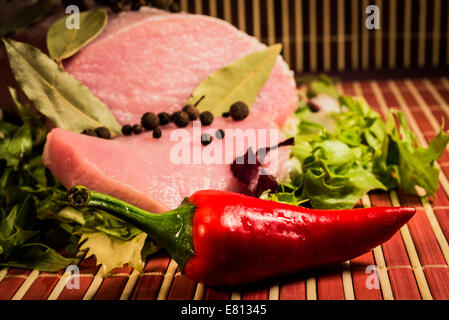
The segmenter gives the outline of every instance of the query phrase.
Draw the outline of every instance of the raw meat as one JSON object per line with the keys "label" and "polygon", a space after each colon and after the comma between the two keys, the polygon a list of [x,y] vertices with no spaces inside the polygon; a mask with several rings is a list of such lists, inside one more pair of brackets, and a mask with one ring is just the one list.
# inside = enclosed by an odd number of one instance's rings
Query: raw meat
{"label": "raw meat", "polygon": [[[219,68],[249,53],[265,49],[264,45],[222,20],[201,15],[183,14],[171,14],[157,9],[143,8],[137,12],[109,13],[108,25],[100,36],[75,56],[65,62],[66,70],[90,88],[110,109],[120,123],[136,123],[143,112],[176,111],[184,104],[198,83]],[[268,113],[280,126],[297,107],[297,97],[293,74],[280,56],[271,75],[253,106],[253,112]],[[58,5],[53,8],[51,14],[38,24],[14,35],[14,39],[31,44],[46,52],[46,33],[51,24],[64,15],[64,9]],[[12,105],[7,86],[18,87],[11,74],[4,49],[0,46],[0,69],[5,71],[0,77],[0,98],[3,107],[12,112]],[[91,10],[97,8],[89,2]]]}
{"label": "raw meat", "polygon": [[[121,124],[138,122],[141,115],[148,111],[159,112],[163,111],[170,112],[179,110],[188,99],[195,88],[201,81],[218,69],[250,53],[264,49],[266,46],[222,20],[202,15],[184,14],[169,14],[164,11],[146,8],[138,12],[123,12],[111,20],[103,33],[79,53],[65,63],[65,70],[89,87],[93,93],[103,101]],[[297,96],[293,73],[279,56],[271,75],[260,92],[251,111],[262,113],[264,118],[268,113],[280,126],[297,107]]]}
{"label": "raw meat", "polygon": [[[59,129],[53,129],[48,136],[44,152],[44,163],[66,188],[79,184],[84,185],[93,190],[110,194],[135,205],[153,212],[160,212],[177,207],[183,199],[198,190],[213,189],[244,192],[245,188],[232,175],[229,164],[238,156],[243,155],[250,145],[254,149],[274,145],[282,138],[275,123],[268,123],[252,115],[243,121],[235,122],[229,119],[217,118],[211,127],[204,127],[194,135],[193,124],[185,129],[177,129],[172,124],[162,129],[162,138],[153,139],[151,132],[127,137],[123,136],[110,140],[106,140]],[[282,165],[288,158],[288,147],[268,153],[266,164],[270,173],[279,172]],[[209,146],[201,146],[201,132],[209,132],[213,137],[216,129],[225,129],[225,136],[223,140],[215,138]],[[207,164],[206,153],[211,155],[219,154],[222,149],[221,164]],[[178,164],[181,146],[191,151],[186,163]],[[238,139],[232,137],[230,129],[244,129],[237,135]],[[241,133],[256,133],[252,142]],[[197,165],[193,159],[198,152],[204,154],[203,159],[196,157]],[[187,134],[186,139],[181,141],[175,134]],[[244,142],[239,150],[237,140]],[[264,130],[270,130],[268,134],[264,135]]]}

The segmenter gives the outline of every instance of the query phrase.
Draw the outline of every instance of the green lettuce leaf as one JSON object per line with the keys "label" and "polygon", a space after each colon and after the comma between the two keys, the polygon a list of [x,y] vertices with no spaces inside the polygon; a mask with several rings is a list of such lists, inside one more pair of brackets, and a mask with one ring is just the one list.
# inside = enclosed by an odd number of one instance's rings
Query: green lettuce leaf
{"label": "green lettuce leaf", "polygon": [[0,23],[0,37],[22,30],[26,28],[31,24],[36,23],[42,19],[45,15],[51,8],[53,4],[53,0],[39,0],[26,6],[18,12],[11,15]]}
{"label": "green lettuce leaf", "polygon": [[34,206],[34,200],[30,197],[27,198],[21,207],[17,206],[14,206],[7,215],[0,220],[0,257],[6,258],[10,255],[14,248],[25,243],[29,239],[33,237],[39,233],[39,231],[25,230],[32,224],[31,222],[34,218],[32,214],[35,209]]}
{"label": "green lettuce leaf", "polygon": [[335,87],[332,80],[328,77],[325,75],[320,75],[319,79],[315,81],[312,81],[309,86],[309,90],[307,91],[307,95],[310,99],[311,98],[323,93],[335,98],[338,98],[340,95],[338,91]]}
{"label": "green lettuce leaf", "polygon": [[34,269],[39,271],[56,272],[65,268],[69,265],[78,263],[78,258],[68,258],[63,256],[53,249],[43,244],[37,243],[29,243],[17,248],[7,261],[0,261],[0,265],[10,267],[16,267],[21,268]]}
{"label": "green lettuce leaf", "polygon": [[[294,204],[293,196],[299,201],[309,200],[312,207],[329,209],[336,208],[351,208],[366,192],[377,189],[386,190],[400,188],[413,194],[417,194],[417,187],[424,189],[427,195],[434,195],[438,187],[439,170],[434,166],[449,142],[449,135],[442,130],[425,148],[420,146],[414,134],[410,129],[405,115],[397,110],[391,110],[386,122],[369,105],[364,98],[339,95],[329,78],[323,78],[312,83],[308,93],[308,97],[328,92],[339,100],[341,112],[327,115],[334,119],[333,127],[324,126],[323,115],[312,114],[302,103],[295,114],[298,119],[297,130],[289,128],[289,132],[297,132],[294,145],[291,149],[291,157],[296,158],[301,164],[301,169],[294,172],[295,177],[290,173],[280,186],[288,186],[292,192],[287,195],[288,202]],[[264,195],[265,198],[277,199],[284,191],[280,189],[273,195]]]}
{"label": "green lettuce leaf", "polygon": [[121,267],[126,264],[134,268],[140,272],[143,270],[144,264],[142,257],[142,253],[147,235],[142,232],[130,240],[122,240],[115,237],[112,237],[102,232],[96,232],[92,233],[84,233],[81,235],[80,242],[81,243],[80,250],[87,250],[86,257],[95,256],[97,260],[97,264],[102,265],[102,268],[105,275],[109,274],[111,270],[117,267]]}
{"label": "green lettuce leaf", "polygon": [[[440,157],[449,142],[449,135],[441,129],[439,133],[430,143],[428,147],[424,148],[419,145],[415,136],[410,129],[403,113],[397,110],[393,110],[388,120],[389,126],[389,151],[392,153],[388,155],[388,162],[385,167],[390,166],[390,171],[396,174],[399,187],[411,193],[416,194],[416,187],[423,188],[428,196],[434,196],[438,187],[439,171],[434,164]],[[393,114],[397,117],[399,125],[397,128],[394,124]]]}

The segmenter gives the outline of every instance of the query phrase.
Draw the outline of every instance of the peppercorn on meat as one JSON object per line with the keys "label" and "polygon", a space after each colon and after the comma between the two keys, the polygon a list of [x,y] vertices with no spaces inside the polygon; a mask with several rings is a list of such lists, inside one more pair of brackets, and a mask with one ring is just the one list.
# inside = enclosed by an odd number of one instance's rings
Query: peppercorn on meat
{"label": "peppercorn on meat", "polygon": [[[177,207],[185,197],[199,190],[210,189],[244,192],[245,188],[233,175],[230,165],[236,157],[243,155],[250,145],[255,150],[278,143],[282,138],[276,124],[267,122],[251,114],[245,120],[237,122],[229,118],[216,118],[211,126],[194,129],[192,121],[185,129],[180,130],[172,123],[164,127],[161,136],[155,139],[152,131],[145,131],[139,134],[118,137],[108,140],[54,128],[48,136],[44,152],[44,163],[67,189],[78,184],[86,186],[93,190],[109,194],[152,212],[160,212]],[[288,158],[289,149],[281,148],[269,152],[265,160],[267,173],[277,173]],[[257,134],[257,129],[268,129],[266,139],[253,139],[234,135],[245,131],[250,128]],[[220,129],[225,131],[223,140],[215,138],[215,133]],[[205,134],[211,139],[202,139]],[[178,136],[181,131],[183,137]],[[238,129],[243,131],[232,131]]]}
{"label": "peppercorn on meat", "polygon": [[[240,31],[230,24],[222,20],[206,16],[181,13],[173,14],[155,9],[143,8],[137,12],[122,12],[110,21],[102,34],[74,57],[65,63],[65,70],[83,83],[107,105],[120,124],[138,123],[143,114],[150,111],[156,113],[181,111],[192,93],[199,83],[219,69],[251,53],[262,50],[266,47],[254,38]],[[268,113],[280,126],[296,108],[298,99],[293,74],[283,59],[279,56],[276,64],[252,107],[251,112],[261,112],[264,118]]]}

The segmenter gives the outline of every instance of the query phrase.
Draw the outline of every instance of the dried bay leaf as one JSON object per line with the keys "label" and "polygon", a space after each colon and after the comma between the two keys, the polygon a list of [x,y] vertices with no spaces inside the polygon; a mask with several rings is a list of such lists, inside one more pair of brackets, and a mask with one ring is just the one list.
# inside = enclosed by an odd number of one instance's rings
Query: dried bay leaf
{"label": "dried bay leaf", "polygon": [[200,83],[193,93],[187,104],[194,104],[204,96],[204,98],[198,108],[201,111],[210,111],[216,116],[221,116],[223,112],[227,112],[232,104],[238,101],[244,101],[250,108],[256,99],[259,92],[269,77],[282,48],[281,44],[277,44],[267,48],[267,49],[250,54],[218,70]]}
{"label": "dried bay leaf", "polygon": [[120,131],[120,126],[105,104],[92,94],[88,88],[68,74],[61,70],[57,63],[36,48],[30,45],[4,38],[4,42],[13,74],[21,88],[37,109],[51,120],[57,127],[77,132],[87,129],[105,126],[117,135]]}
{"label": "dried bay leaf", "polygon": [[26,28],[31,24],[35,23],[41,20],[44,15],[48,12],[53,5],[54,0],[40,0],[35,3],[27,6],[15,14],[0,23],[0,37],[19,31]]}
{"label": "dried bay leaf", "polygon": [[50,56],[58,62],[60,62],[64,59],[69,58],[93,40],[103,31],[107,23],[107,14],[101,10],[94,10],[80,13],[79,29],[68,29],[66,26],[66,21],[67,17],[64,17],[53,24],[50,28],[47,34],[47,45]]}

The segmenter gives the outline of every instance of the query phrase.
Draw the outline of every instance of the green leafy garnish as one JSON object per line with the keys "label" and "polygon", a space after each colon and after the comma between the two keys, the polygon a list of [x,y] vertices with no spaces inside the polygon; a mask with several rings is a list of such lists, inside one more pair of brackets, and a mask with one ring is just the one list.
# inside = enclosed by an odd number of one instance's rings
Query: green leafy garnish
{"label": "green leafy garnish", "polygon": [[[298,122],[295,134],[295,144],[291,150],[291,157],[300,161],[300,168],[292,171],[289,177],[285,178],[280,188],[289,187],[294,194],[294,199],[290,194],[286,202],[295,204],[299,201],[309,200],[312,207],[326,209],[351,208],[367,192],[373,190],[390,190],[399,188],[417,195],[417,188],[422,188],[427,196],[434,196],[437,189],[439,172],[434,163],[438,160],[449,141],[449,135],[442,129],[426,148],[421,147],[410,129],[403,113],[397,110],[391,110],[386,122],[367,103],[363,98],[337,95],[342,112],[331,114],[314,114],[308,111],[307,104],[303,104],[296,112]],[[336,90],[326,77],[312,84],[310,96],[322,93],[335,95]],[[333,118],[332,126],[322,125],[327,122],[326,118]],[[284,195],[285,190],[280,190],[273,196]],[[289,127],[289,133],[294,131]],[[322,120],[317,122],[312,120]]]}
{"label": "green leafy garnish", "polygon": [[[83,243],[83,248],[88,245],[90,254],[97,256],[99,263],[105,262],[106,270],[126,264],[134,265],[139,269],[146,256],[159,248],[139,229],[102,211],[96,210],[76,210],[68,206],[66,199],[66,190],[44,166],[42,160],[43,148],[47,131],[40,119],[29,107],[20,103],[14,90],[9,89],[20,118],[14,121],[0,120],[0,266],[20,267],[52,272],[78,262],[78,246],[81,239],[89,238],[88,242]],[[65,256],[60,254],[60,250],[64,250],[69,254]]]}
{"label": "green leafy garnish", "polygon": [[25,28],[34,23],[36,23],[41,20],[44,15],[50,10],[53,5],[53,0],[39,0],[34,3],[29,5],[25,7],[21,10],[13,15],[9,17],[0,23],[0,37],[19,31]]}
{"label": "green leafy garnish", "polygon": [[81,132],[86,129],[90,129],[105,126],[116,134],[120,133],[120,126],[107,107],[82,84],[67,73],[61,70],[57,63],[36,48],[30,45],[3,38],[12,72],[21,88],[36,108],[45,115],[58,127],[77,132]]}
{"label": "green leafy garnish", "polygon": [[312,81],[310,84],[309,91],[308,89],[307,94],[308,98],[312,98],[320,94],[326,94],[334,98],[338,98],[340,95],[338,91],[335,87],[332,80],[328,77],[325,75],[320,75],[319,80],[317,81]]}
{"label": "green leafy garnish", "polygon": [[218,70],[200,83],[193,93],[187,104],[196,104],[203,96],[204,98],[198,108],[201,111],[210,111],[216,116],[220,116],[225,112],[229,111],[230,106],[237,101],[245,102],[250,108],[254,102],[260,90],[269,77],[279,54],[281,52],[282,46],[278,44],[268,47],[267,49],[250,54]]}
{"label": "green leafy garnish", "polygon": [[34,202],[31,197],[27,197],[22,206],[14,206],[7,215],[0,220],[0,255],[7,257],[9,256],[15,247],[24,243],[29,239],[35,236],[39,231],[26,230],[30,223],[35,218],[32,214],[35,209],[34,206]]}
{"label": "green leafy garnish", "polygon": [[[397,180],[398,186],[407,191],[416,194],[416,186],[423,188],[428,196],[434,196],[438,188],[439,170],[434,166],[434,162],[439,159],[449,141],[449,136],[441,129],[437,136],[431,141],[428,147],[424,148],[419,145],[415,136],[408,126],[407,122],[403,113],[396,110],[389,115],[387,124],[389,136],[388,146],[385,146],[388,150],[386,162],[387,168],[387,172],[392,172],[394,176],[397,176]],[[395,125],[393,113],[399,121],[399,129]]]}
{"label": "green leafy garnish", "polygon": [[122,239],[112,237],[102,232],[96,232],[92,233],[83,233],[80,240],[81,244],[80,250],[88,250],[86,258],[94,254],[97,260],[97,264],[101,264],[105,275],[109,274],[112,269],[127,264],[140,272],[143,270],[144,265],[144,261],[142,258],[142,251],[145,245],[146,234],[142,232],[130,240],[120,240]]}
{"label": "green leafy garnish", "polygon": [[80,13],[79,29],[68,29],[66,26],[66,17],[63,18],[54,23],[50,28],[47,34],[47,45],[50,56],[57,62],[59,63],[63,60],[72,56],[98,36],[103,30],[107,23],[107,14],[101,10],[97,10],[93,11],[88,11]]}
{"label": "green leafy garnish", "polygon": [[0,261],[0,265],[11,267],[15,267],[33,269],[40,271],[55,272],[65,268],[66,267],[71,264],[75,264],[78,262],[78,258],[68,258],[61,255],[53,249],[41,243],[29,243],[17,248],[7,261]]}

